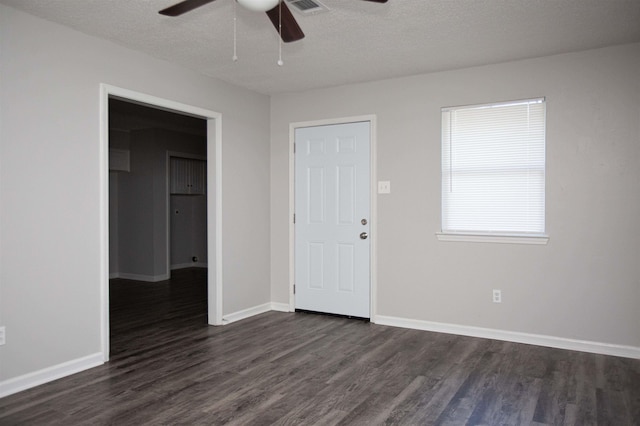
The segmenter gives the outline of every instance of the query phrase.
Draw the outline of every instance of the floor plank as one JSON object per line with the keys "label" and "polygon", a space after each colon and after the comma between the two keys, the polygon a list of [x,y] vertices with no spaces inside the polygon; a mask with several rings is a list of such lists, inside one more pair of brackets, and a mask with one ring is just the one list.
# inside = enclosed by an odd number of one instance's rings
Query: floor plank
{"label": "floor plank", "polygon": [[156,284],[114,279],[111,284],[111,361],[102,366],[0,399],[0,425],[137,425],[146,424],[185,425],[352,425],[636,425],[640,416],[640,361],[490,340],[380,326],[360,321],[305,313],[270,312],[222,327],[208,327],[206,319],[206,269],[175,270],[172,280]]}

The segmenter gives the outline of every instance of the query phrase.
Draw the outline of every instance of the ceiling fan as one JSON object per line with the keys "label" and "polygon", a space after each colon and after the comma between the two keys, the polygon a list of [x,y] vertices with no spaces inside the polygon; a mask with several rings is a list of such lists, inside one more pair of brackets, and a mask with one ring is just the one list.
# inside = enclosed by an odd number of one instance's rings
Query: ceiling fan
{"label": "ceiling fan", "polygon": [[[287,6],[284,0],[234,0],[244,7],[252,11],[265,12],[281,36],[282,40],[287,43],[303,39],[305,35]],[[167,16],[178,16],[216,0],[185,0],[158,12]],[[389,0],[361,0],[378,3],[385,3]]]}

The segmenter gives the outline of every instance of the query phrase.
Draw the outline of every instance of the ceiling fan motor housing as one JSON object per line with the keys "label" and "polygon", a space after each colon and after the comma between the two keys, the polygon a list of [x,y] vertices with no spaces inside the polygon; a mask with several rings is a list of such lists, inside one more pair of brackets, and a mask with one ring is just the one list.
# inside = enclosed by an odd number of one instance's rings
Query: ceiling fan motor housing
{"label": "ceiling fan motor housing", "polygon": [[272,9],[277,6],[280,0],[236,0],[239,4],[247,9],[258,12],[265,12]]}

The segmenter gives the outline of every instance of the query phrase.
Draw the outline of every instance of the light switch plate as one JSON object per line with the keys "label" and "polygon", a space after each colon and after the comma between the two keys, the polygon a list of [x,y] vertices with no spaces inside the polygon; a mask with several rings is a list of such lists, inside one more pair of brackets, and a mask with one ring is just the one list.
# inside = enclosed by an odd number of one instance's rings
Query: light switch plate
{"label": "light switch plate", "polygon": [[390,189],[390,181],[379,181],[378,184],[378,193],[381,194],[388,194],[391,192]]}

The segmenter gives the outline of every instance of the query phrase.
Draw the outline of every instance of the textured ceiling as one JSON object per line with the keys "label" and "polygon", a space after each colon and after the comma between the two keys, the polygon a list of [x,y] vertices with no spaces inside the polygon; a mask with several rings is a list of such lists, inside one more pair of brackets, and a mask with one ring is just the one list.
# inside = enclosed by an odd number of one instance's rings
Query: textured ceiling
{"label": "textured ceiling", "polygon": [[640,0],[390,0],[385,5],[356,0],[321,0],[331,11],[308,16],[293,12],[306,35],[302,41],[282,45],[284,66],[278,67],[278,37],[266,15],[237,7],[237,44],[239,61],[233,63],[233,0],[218,0],[177,18],[163,17],[156,12],[179,1],[173,0],[0,0],[5,4],[41,17],[187,67],[216,78],[266,94],[295,91],[508,61],[640,41]]}

